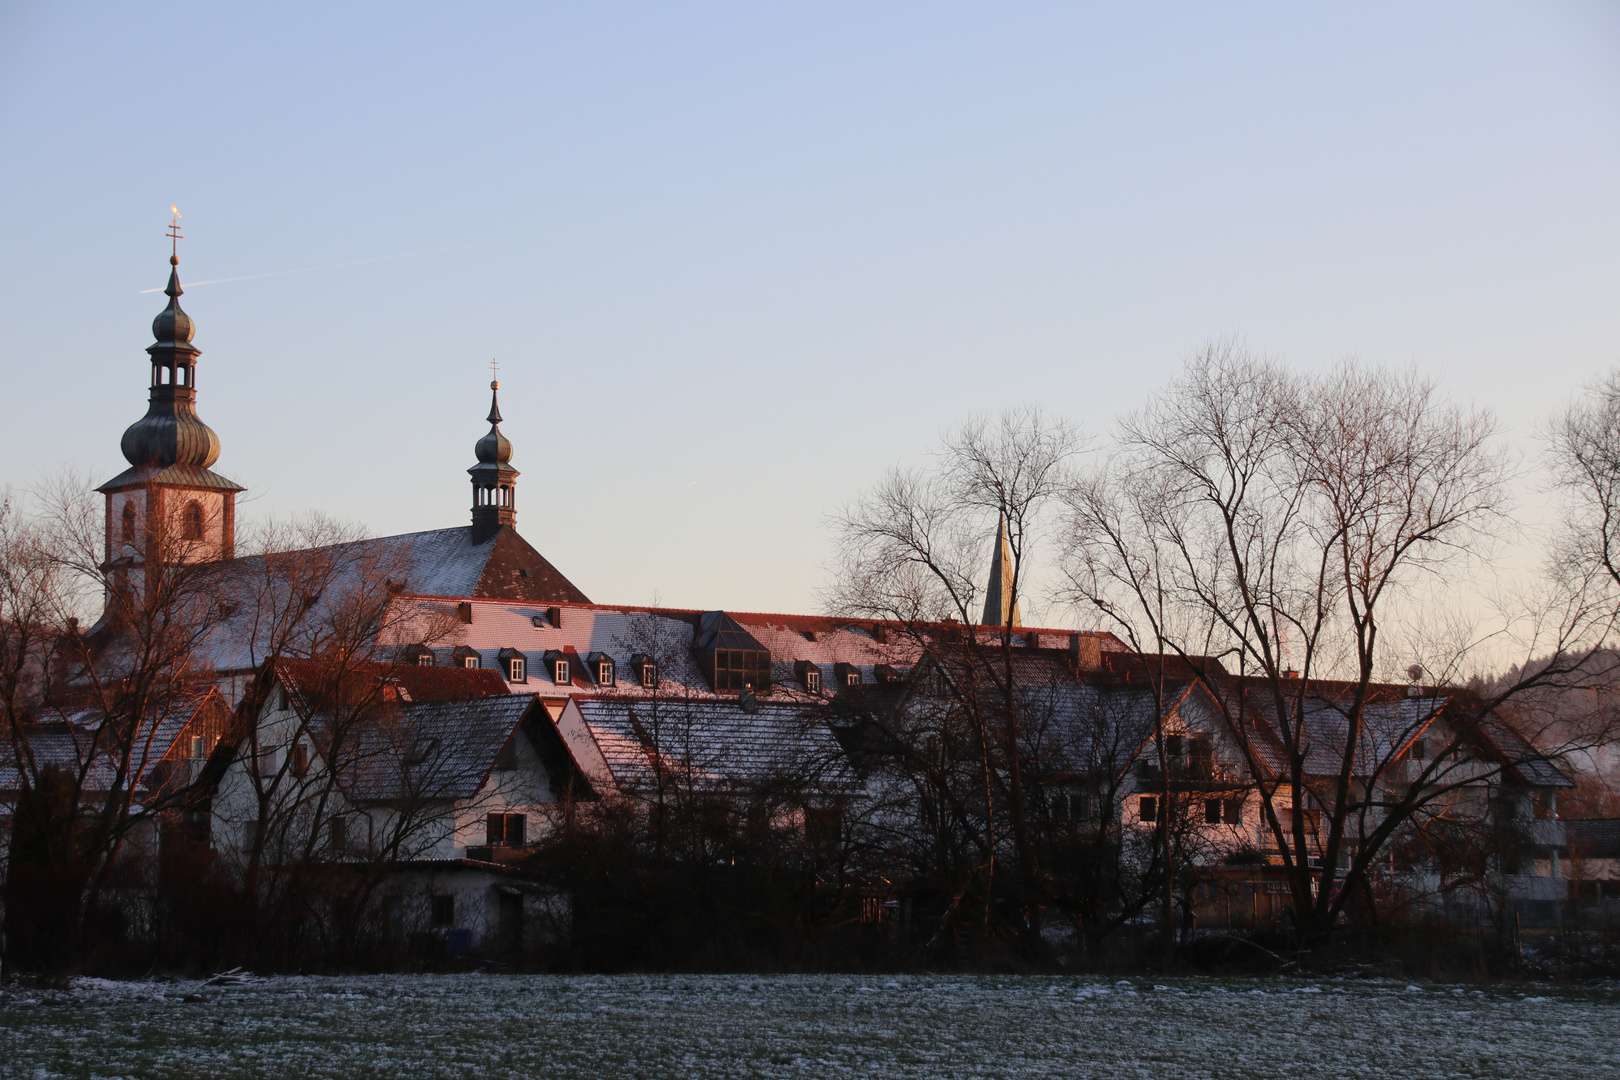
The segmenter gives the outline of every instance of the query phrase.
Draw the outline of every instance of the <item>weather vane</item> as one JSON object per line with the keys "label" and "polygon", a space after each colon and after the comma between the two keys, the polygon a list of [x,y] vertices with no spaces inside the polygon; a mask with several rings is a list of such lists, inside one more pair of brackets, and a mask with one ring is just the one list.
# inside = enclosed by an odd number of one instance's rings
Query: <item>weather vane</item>
{"label": "weather vane", "polygon": [[166,233],[172,242],[172,257],[177,258],[177,241],[183,237],[180,231],[179,223],[181,216],[176,206],[171,205],[171,210],[173,217],[171,225]]}

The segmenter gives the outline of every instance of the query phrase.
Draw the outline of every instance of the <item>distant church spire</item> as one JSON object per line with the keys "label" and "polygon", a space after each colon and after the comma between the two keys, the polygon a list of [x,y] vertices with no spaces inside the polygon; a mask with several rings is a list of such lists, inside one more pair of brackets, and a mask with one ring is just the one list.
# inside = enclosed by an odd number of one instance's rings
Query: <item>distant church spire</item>
{"label": "distant church spire", "polygon": [[520,474],[510,463],[512,447],[510,442],[498,428],[502,419],[498,406],[499,381],[491,380],[492,402],[487,420],[492,428],[476,443],[475,452],[478,463],[468,470],[472,478],[474,501],[472,509],[472,542],[478,545],[492,538],[502,527],[515,525],[515,480]]}
{"label": "distant church spire", "polygon": [[1006,530],[1006,522],[1003,514],[998,519],[997,537],[987,587],[982,624],[989,626],[1021,626],[1021,619],[1014,590],[1014,577],[1013,562]]}

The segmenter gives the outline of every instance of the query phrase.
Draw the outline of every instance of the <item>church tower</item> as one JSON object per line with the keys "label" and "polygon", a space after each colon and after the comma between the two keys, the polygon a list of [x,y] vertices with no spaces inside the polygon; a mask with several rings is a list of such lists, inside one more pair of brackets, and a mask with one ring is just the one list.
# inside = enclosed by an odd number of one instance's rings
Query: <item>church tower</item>
{"label": "church tower", "polygon": [[498,429],[502,419],[498,406],[498,381],[491,381],[492,403],[487,420],[491,425],[490,431],[476,443],[475,452],[478,463],[469,469],[473,490],[472,525],[472,543],[477,546],[494,537],[503,526],[515,528],[515,481],[520,472],[510,465],[512,444]]}
{"label": "church tower", "polygon": [[130,467],[97,489],[106,498],[106,565],[114,576],[140,588],[145,565],[227,559],[234,555],[234,499],[242,487],[210,470],[220,453],[220,439],[196,414],[197,362],[200,352],[191,342],[196,328],[179,304],[178,258],[171,254],[171,274],[165,290],[170,303],[153,321],[154,344],[147,348],[151,363],[148,413],[125,431],[120,445]]}

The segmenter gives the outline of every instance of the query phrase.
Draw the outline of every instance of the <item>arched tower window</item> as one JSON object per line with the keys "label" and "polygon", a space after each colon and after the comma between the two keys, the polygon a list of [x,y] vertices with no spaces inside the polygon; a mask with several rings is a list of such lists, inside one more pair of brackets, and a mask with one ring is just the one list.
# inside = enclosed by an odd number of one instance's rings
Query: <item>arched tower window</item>
{"label": "arched tower window", "polygon": [[183,511],[182,531],[184,539],[193,541],[203,539],[203,513],[202,508],[198,502],[192,501],[187,503]]}
{"label": "arched tower window", "polygon": [[122,510],[122,543],[131,544],[135,543],[136,515],[135,510],[132,504],[126,502]]}

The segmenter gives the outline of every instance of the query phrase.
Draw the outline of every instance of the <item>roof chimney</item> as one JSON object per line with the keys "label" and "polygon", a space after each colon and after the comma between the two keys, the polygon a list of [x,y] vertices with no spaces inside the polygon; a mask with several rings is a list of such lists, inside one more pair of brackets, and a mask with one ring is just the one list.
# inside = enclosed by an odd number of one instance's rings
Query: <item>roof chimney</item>
{"label": "roof chimney", "polygon": [[1094,671],[1102,668],[1101,657],[1100,639],[1094,635],[1075,632],[1070,635],[1069,647],[1072,661],[1077,671]]}

